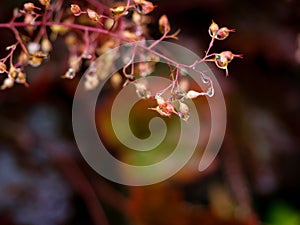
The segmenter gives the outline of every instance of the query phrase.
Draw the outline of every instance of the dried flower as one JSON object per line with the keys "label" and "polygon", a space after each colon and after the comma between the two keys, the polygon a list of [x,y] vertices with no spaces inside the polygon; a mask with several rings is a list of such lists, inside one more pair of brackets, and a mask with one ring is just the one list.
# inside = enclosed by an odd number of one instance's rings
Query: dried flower
{"label": "dried flower", "polygon": [[5,63],[1,62],[0,63],[0,74],[4,73],[5,72],[6,72],[7,67]]}
{"label": "dried flower", "polygon": [[233,54],[233,53],[229,51],[225,51],[215,55],[214,61],[218,68],[225,69],[226,71],[226,76],[228,76],[228,68],[227,68],[229,63],[231,62],[234,57],[242,58],[242,55]]}
{"label": "dried flower", "polygon": [[243,58],[244,57],[240,54],[234,54],[230,51],[224,51],[220,53],[220,55],[225,57],[228,61],[229,64],[233,59],[235,57],[239,58]]}
{"label": "dried flower", "polygon": [[170,32],[171,29],[170,26],[168,19],[166,15],[164,15],[160,17],[159,22],[159,29],[162,34],[166,34]]}
{"label": "dried flower", "polygon": [[75,15],[73,16],[80,16],[82,12],[81,13],[81,8],[76,4],[71,4],[71,9],[70,7],[71,12]]}
{"label": "dried flower", "polygon": [[228,29],[227,27],[223,27],[219,29],[214,37],[218,40],[223,40],[228,37],[230,32],[235,32],[235,30],[233,29]]}
{"label": "dried flower", "polygon": [[219,29],[218,23],[217,25],[212,19],[212,22],[210,26],[208,31],[210,36],[213,37],[215,37],[216,34]]}

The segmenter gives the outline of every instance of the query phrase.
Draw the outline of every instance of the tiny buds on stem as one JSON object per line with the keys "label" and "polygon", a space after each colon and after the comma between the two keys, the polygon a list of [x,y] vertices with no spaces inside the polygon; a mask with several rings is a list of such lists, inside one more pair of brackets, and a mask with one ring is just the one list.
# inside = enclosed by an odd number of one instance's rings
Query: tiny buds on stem
{"label": "tiny buds on stem", "polygon": [[1,62],[0,63],[0,74],[4,73],[5,72],[6,72],[7,67],[5,63]]}
{"label": "tiny buds on stem", "polygon": [[134,0],[135,7],[138,13],[143,14],[147,14],[153,11],[156,7],[152,2],[143,0]]}
{"label": "tiny buds on stem", "polygon": [[88,16],[91,20],[96,21],[98,21],[100,19],[100,15],[95,12],[95,11],[88,8],[87,11]]}
{"label": "tiny buds on stem", "polygon": [[162,15],[159,20],[159,29],[162,34],[166,34],[170,32],[171,28],[170,27],[169,21],[166,15]]}
{"label": "tiny buds on stem", "polygon": [[116,7],[110,8],[111,13],[113,17],[119,17],[125,15],[129,14],[127,13],[129,12],[125,10],[127,9],[126,6],[118,6]]}
{"label": "tiny buds on stem", "polygon": [[71,5],[70,9],[74,16],[80,16],[82,12],[81,13],[81,8],[76,4],[71,4]]}
{"label": "tiny buds on stem", "polygon": [[208,31],[210,36],[213,37],[215,37],[216,34],[219,29],[218,23],[217,25],[212,19],[212,22],[210,26]]}
{"label": "tiny buds on stem", "polygon": [[230,32],[235,32],[235,30],[233,29],[228,29],[227,27],[223,27],[219,29],[214,37],[215,37],[215,39],[219,40],[223,40],[227,38],[228,37]]}

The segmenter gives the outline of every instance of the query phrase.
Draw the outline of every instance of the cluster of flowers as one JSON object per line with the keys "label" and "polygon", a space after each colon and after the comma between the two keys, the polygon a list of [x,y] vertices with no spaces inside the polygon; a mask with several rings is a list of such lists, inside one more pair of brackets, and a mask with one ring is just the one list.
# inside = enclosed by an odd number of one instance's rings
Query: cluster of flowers
{"label": "cluster of flowers", "polygon": [[[0,60],[0,72],[7,75],[0,89],[12,88],[16,82],[28,86],[24,70],[27,65],[37,67],[48,57],[52,49],[52,43],[58,35],[62,35],[69,50],[69,67],[62,77],[69,79],[73,79],[79,71],[84,61],[90,63],[85,75],[85,86],[87,90],[95,89],[101,81],[106,78],[118,57],[118,54],[110,54],[105,57],[99,57],[109,50],[119,46],[124,43],[132,43],[149,39],[148,25],[151,21],[149,15],[156,7],[152,2],[144,0],[127,0],[125,4],[119,4],[114,7],[108,8],[95,0],[87,0],[90,7],[82,7],[73,3],[67,11],[62,10],[63,0],[55,0],[51,4],[50,0],[39,0],[38,6],[32,2],[25,3],[22,9],[16,9],[10,23],[0,24],[0,28],[8,28],[15,34],[16,42],[7,48],[8,55]],[[149,46],[145,45],[143,55],[146,62],[134,63],[137,52],[133,52],[126,59],[126,65],[122,70],[111,77],[112,86],[117,87],[131,83],[135,85],[137,94],[142,98],[154,98],[158,105],[151,109],[157,111],[160,115],[169,117],[174,114],[187,121],[189,115],[189,109],[184,100],[193,99],[199,96],[212,96],[214,92],[212,80],[202,72],[195,69],[196,65],[205,62],[214,62],[217,67],[225,70],[228,77],[228,64],[236,57],[242,58],[241,55],[226,51],[219,53],[209,53],[215,40],[224,40],[233,30],[226,27],[221,28],[213,21],[209,28],[209,33],[211,41],[205,55],[201,60],[193,62],[189,65],[176,64],[172,69],[171,63],[172,59],[164,58],[170,62],[170,76],[172,80],[172,84],[161,92],[152,95],[146,86],[138,82],[137,77],[144,77],[152,73],[155,69],[155,65],[159,60],[160,56],[153,51],[154,47],[163,40],[171,38],[176,40],[179,30],[171,34],[171,28],[167,15],[162,15],[158,21],[158,28],[162,35]],[[179,78],[185,68],[195,70],[209,86],[205,92],[199,92],[182,87],[183,80]],[[163,97],[167,90],[172,95],[167,98]],[[17,29],[21,27],[28,33],[24,33]],[[145,51],[151,52],[146,55]],[[21,51],[16,51],[17,47]]]}

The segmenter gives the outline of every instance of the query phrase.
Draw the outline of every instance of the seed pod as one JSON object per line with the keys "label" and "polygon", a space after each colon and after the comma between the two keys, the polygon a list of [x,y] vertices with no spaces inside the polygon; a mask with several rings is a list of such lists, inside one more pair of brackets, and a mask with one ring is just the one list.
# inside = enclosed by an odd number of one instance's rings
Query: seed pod
{"label": "seed pod", "polygon": [[241,58],[242,58],[244,57],[240,54],[234,54],[230,51],[224,51],[220,53],[220,55],[225,57],[228,61],[228,63],[230,63],[234,57]]}
{"label": "seed pod", "polygon": [[210,26],[208,31],[210,36],[213,37],[215,37],[216,34],[219,29],[218,23],[217,25],[213,20]]}
{"label": "seed pod", "polygon": [[81,15],[81,8],[76,4],[71,4],[71,9],[70,7],[71,12],[75,15],[73,16],[77,16]]}
{"label": "seed pod", "polygon": [[218,67],[222,69],[226,69],[228,65],[228,63],[229,63],[227,58],[226,58],[224,54],[216,54],[214,60],[214,61],[217,66]]}
{"label": "seed pod", "polygon": [[228,37],[230,32],[235,32],[235,30],[233,29],[228,29],[227,27],[223,27],[219,29],[216,34],[215,37],[217,40],[223,40]]}

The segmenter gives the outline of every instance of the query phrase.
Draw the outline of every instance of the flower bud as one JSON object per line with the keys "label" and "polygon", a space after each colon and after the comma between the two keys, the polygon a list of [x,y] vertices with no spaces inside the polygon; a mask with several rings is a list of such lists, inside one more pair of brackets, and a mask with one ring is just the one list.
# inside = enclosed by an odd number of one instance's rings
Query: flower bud
{"label": "flower bud", "polygon": [[75,15],[73,16],[77,16],[81,15],[81,8],[76,4],[71,4],[71,9],[70,7],[71,12]]}
{"label": "flower bud", "polygon": [[233,29],[228,29],[227,27],[223,27],[219,29],[216,34],[215,37],[217,40],[223,40],[228,37],[230,32],[235,32],[235,30]]}
{"label": "flower bud", "polygon": [[218,23],[217,25],[213,20],[210,26],[208,31],[210,36],[213,37],[215,37],[216,34],[219,29]]}

